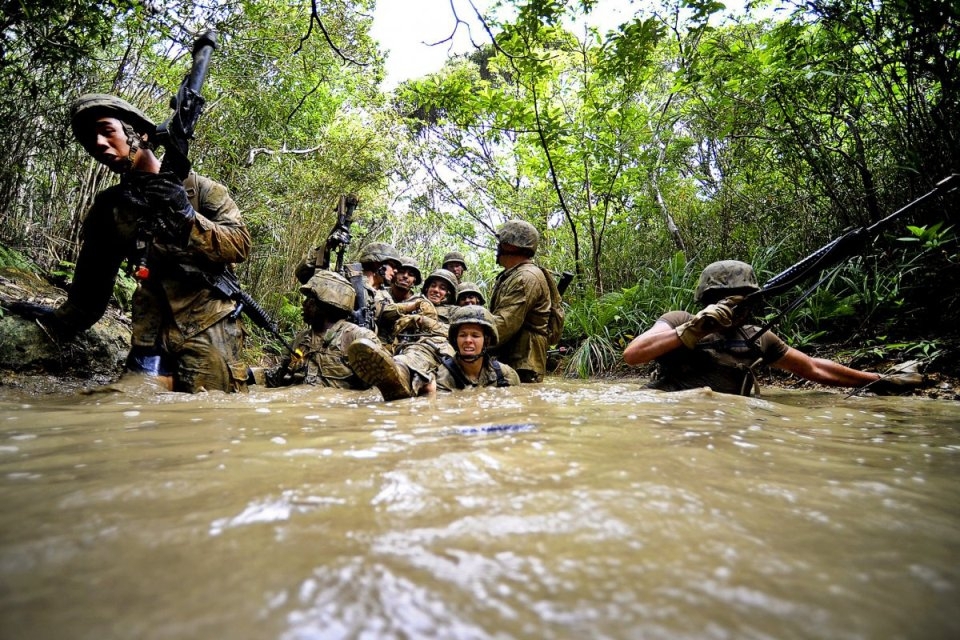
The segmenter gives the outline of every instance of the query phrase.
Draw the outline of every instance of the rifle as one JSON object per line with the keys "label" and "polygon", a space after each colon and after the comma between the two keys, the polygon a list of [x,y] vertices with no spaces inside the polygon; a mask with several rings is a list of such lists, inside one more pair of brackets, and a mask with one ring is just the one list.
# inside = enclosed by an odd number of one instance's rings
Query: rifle
{"label": "rifle", "polygon": [[[216,33],[208,30],[195,41],[193,49],[193,63],[175,95],[171,97],[170,104],[173,113],[167,120],[157,126],[154,138],[155,145],[164,147],[164,154],[159,173],[173,173],[181,182],[187,178],[192,166],[188,157],[189,143],[193,136],[196,125],[202,113],[205,100],[199,93],[206,78],[211,54],[216,47]],[[137,280],[146,280],[149,276],[147,256],[156,231],[155,225],[141,224],[135,242],[134,259],[130,260],[131,273]]]}
{"label": "rifle", "polygon": [[367,294],[362,267],[359,263],[343,264],[343,258],[345,250],[349,245],[352,239],[350,229],[359,199],[355,194],[340,196],[337,209],[338,215],[337,220],[325,243],[322,261],[319,269],[330,269],[331,254],[335,251],[337,255],[335,268],[336,272],[341,274],[349,280],[355,291],[355,302],[354,309],[348,318],[350,322],[369,329],[375,330],[375,320],[373,310],[367,300]]}
{"label": "rifle", "polygon": [[565,271],[559,275],[559,279],[557,281],[557,288],[561,296],[565,293],[566,289],[568,288],[575,276],[573,272]]}
{"label": "rifle", "polygon": [[[738,304],[747,308],[775,295],[779,295],[811,276],[811,274],[825,270],[836,265],[859,252],[877,230],[936,195],[945,195],[960,186],[960,174],[951,174],[937,183],[933,189],[871,225],[854,229],[835,239],[767,281],[762,288],[745,296]],[[777,314],[753,335],[750,340],[755,342],[780,321],[783,316],[795,309],[833,274],[828,273]]]}
{"label": "rifle", "polygon": [[231,271],[225,269],[217,274],[212,274],[202,270],[197,271],[208,284],[228,299],[234,301],[237,306],[229,316],[235,320],[242,312],[258,326],[272,334],[295,359],[303,356],[301,351],[295,350],[279,331],[277,324],[270,317],[267,313],[247,292],[243,291],[235,274]]}
{"label": "rifle", "polygon": [[192,51],[193,63],[176,94],[170,98],[170,106],[173,112],[169,119],[157,126],[155,137],[156,144],[164,147],[165,151],[161,166],[161,172],[173,172],[181,181],[187,178],[192,166],[188,157],[189,143],[193,136],[196,125],[203,111],[205,100],[199,93],[205,80],[212,52],[216,47],[216,33],[208,30],[197,38]]}
{"label": "rifle", "polygon": [[354,213],[359,202],[358,196],[351,194],[345,196],[341,195],[339,199],[337,208],[338,216],[335,225],[328,236],[324,249],[323,258],[320,269],[330,269],[330,256],[333,251],[337,252],[336,272],[342,272],[343,266],[343,256],[352,239],[350,229],[353,222]]}

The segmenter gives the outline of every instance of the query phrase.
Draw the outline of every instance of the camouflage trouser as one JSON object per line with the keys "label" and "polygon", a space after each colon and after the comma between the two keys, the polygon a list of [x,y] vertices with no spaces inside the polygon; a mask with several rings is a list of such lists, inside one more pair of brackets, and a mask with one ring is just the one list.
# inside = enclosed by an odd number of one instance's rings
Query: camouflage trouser
{"label": "camouflage trouser", "polygon": [[453,348],[444,340],[422,339],[416,342],[402,343],[395,348],[394,360],[405,365],[412,371],[430,380],[441,363],[444,355],[454,356]]}
{"label": "camouflage trouser", "polygon": [[241,320],[225,317],[207,329],[189,338],[170,353],[173,363],[174,390],[189,393],[218,390],[226,392],[247,391],[247,366],[241,362],[241,352],[245,333]]}

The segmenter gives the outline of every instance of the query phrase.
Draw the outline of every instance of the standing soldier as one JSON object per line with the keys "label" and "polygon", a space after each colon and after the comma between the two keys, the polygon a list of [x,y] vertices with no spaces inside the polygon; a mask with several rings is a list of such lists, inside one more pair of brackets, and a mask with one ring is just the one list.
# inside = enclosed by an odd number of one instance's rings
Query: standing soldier
{"label": "standing soldier", "polygon": [[497,351],[500,360],[516,370],[522,382],[541,382],[546,369],[548,341],[547,336],[551,305],[551,297],[549,285],[540,267],[532,261],[538,246],[539,234],[533,225],[521,220],[510,220],[498,228],[497,262],[504,269],[497,277],[491,297],[491,311],[500,341]]}
{"label": "standing soldier", "polygon": [[461,252],[455,251],[451,251],[444,256],[441,268],[453,273],[458,283],[467,269],[464,256]]}
{"label": "standing soldier", "polygon": [[304,295],[303,306],[303,318],[309,327],[296,336],[293,349],[301,355],[293,360],[288,356],[277,370],[266,373],[267,386],[274,387],[302,384],[348,389],[365,389],[370,386],[356,376],[347,359],[347,349],[355,340],[366,339],[377,342],[376,333],[346,320],[354,309],[356,294],[352,284],[343,276],[333,271],[317,270],[308,283],[299,288]]}
{"label": "standing soldier", "polygon": [[161,163],[152,150],[156,125],[140,110],[115,95],[89,94],[81,96],[71,107],[71,124],[74,137],[93,158],[120,176],[120,183],[99,192],[83,224],[83,239],[67,301],[60,308],[36,307],[33,316],[64,340],[90,327],[103,315],[112,294],[119,267],[126,258],[129,268],[148,267],[141,275],[132,303],[132,346],[127,361],[127,372],[158,376],[175,391],[194,392],[205,390],[239,391],[246,388],[246,366],[240,362],[244,331],[233,302],[218,292],[209,282],[249,256],[251,240],[238,208],[223,185],[191,172],[183,183],[172,174],[160,173]]}
{"label": "standing soldier", "polygon": [[431,273],[424,282],[422,289],[423,294],[435,307],[440,321],[448,324],[450,315],[456,307],[455,298],[457,287],[457,278],[453,273],[445,269],[438,269]]}

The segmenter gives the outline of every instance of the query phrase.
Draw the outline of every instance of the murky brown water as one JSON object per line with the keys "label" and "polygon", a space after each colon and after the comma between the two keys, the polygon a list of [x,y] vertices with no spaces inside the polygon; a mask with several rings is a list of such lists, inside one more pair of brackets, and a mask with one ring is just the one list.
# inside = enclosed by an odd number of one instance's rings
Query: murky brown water
{"label": "murky brown water", "polygon": [[252,393],[245,397],[131,393],[22,398],[0,390],[0,638],[67,638],[948,638],[960,636],[960,404],[926,399],[856,398],[775,390],[758,400],[696,392],[661,394],[627,381],[615,384],[552,381],[540,386],[381,404],[375,394],[304,389]]}

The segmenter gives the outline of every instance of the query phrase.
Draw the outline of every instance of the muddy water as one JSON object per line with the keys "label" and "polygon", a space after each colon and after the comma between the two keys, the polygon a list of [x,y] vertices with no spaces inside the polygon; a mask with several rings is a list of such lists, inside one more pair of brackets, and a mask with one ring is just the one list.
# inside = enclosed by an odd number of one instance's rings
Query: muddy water
{"label": "muddy water", "polygon": [[242,396],[155,394],[144,390],[36,398],[0,391],[0,627],[1,638],[951,638],[960,633],[960,405],[927,399],[849,398],[834,394],[774,391],[757,400],[693,391],[666,395],[627,381],[614,384],[552,381],[540,386],[381,404],[375,394],[298,389]]}

